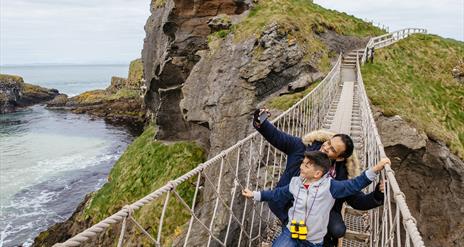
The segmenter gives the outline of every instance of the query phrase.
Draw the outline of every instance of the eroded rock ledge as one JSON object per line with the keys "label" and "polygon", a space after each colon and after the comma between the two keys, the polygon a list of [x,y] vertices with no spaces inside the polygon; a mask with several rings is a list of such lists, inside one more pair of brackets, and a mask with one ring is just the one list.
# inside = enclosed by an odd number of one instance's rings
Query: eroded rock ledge
{"label": "eroded rock ledge", "polygon": [[43,103],[53,99],[59,94],[58,90],[54,89],[49,89],[34,85],[25,83],[22,77],[13,75],[0,74],[0,114],[7,113],[15,112],[19,108],[30,106],[36,104]]}
{"label": "eroded rock ledge", "polygon": [[392,166],[401,189],[405,193],[407,203],[418,224],[419,229],[425,242],[426,246],[461,246],[464,240],[464,225],[462,221],[464,214],[464,162],[450,152],[446,145],[436,140],[431,139],[424,133],[417,130],[400,117],[396,116],[390,118],[380,115],[376,121],[386,152],[392,162]]}
{"label": "eroded rock ledge", "polygon": [[128,78],[117,77],[113,76],[109,86],[105,89],[88,91],[76,96],[69,98],[67,95],[61,94],[51,101],[47,103],[47,107],[51,109],[65,109],[80,114],[84,113],[93,116],[103,118],[112,123],[125,125],[132,128],[137,131],[141,130],[145,123],[145,110],[143,107],[143,96],[140,88],[142,81],[143,71],[143,67],[141,59],[136,59],[131,62],[129,69]]}

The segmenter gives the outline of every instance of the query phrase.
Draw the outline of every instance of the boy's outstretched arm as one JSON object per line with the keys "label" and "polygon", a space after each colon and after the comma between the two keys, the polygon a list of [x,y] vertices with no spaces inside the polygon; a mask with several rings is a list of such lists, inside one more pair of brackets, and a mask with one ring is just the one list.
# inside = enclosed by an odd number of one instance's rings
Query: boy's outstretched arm
{"label": "boy's outstretched arm", "polygon": [[242,195],[248,198],[253,198],[253,200],[258,201],[272,201],[276,202],[281,201],[287,201],[294,198],[293,197],[293,196],[289,190],[289,185],[287,185],[282,187],[278,187],[272,190],[262,191],[252,191],[247,188],[242,191]]}
{"label": "boy's outstretched arm", "polygon": [[377,164],[373,167],[364,172],[359,176],[353,179],[345,180],[343,181],[331,180],[331,186],[330,191],[333,197],[337,199],[338,198],[343,198],[357,193],[370,184],[374,180],[376,176],[380,171],[384,169],[385,164],[390,163],[390,161],[388,158],[384,158]]}

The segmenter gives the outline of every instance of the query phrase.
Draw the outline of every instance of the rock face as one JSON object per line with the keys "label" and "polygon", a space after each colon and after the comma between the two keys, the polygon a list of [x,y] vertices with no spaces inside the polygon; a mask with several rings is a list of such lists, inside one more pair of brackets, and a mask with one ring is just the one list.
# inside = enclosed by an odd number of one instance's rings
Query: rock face
{"label": "rock face", "polygon": [[113,76],[111,79],[111,83],[109,87],[106,88],[106,90],[112,93],[116,93],[119,90],[125,87],[127,83],[127,79],[125,78]]}
{"label": "rock face", "polygon": [[53,109],[62,109],[69,110],[78,114],[88,114],[92,116],[104,118],[106,120],[112,123],[119,124],[123,124],[138,130],[142,129],[145,122],[145,116],[143,106],[143,100],[140,96],[140,91],[126,88],[120,84],[127,81],[123,78],[113,77],[111,86],[104,90],[98,90],[88,91],[76,96],[69,98],[64,94],[60,94],[51,101],[47,103],[47,107]]}
{"label": "rock face", "polygon": [[143,76],[143,63],[141,59],[140,58],[132,61],[131,62],[129,66],[129,71],[127,80],[126,85],[126,87],[135,89],[139,89],[142,84]]}
{"label": "rock face", "polygon": [[407,122],[397,116],[390,118],[380,116],[376,121],[387,155],[391,158],[393,168],[400,187],[405,194],[407,203],[413,215],[416,219],[426,246],[464,246],[464,225],[462,221],[464,214],[464,162],[454,155],[450,151],[443,143],[430,139],[424,134],[410,126]]}
{"label": "rock face", "polygon": [[26,83],[24,83],[23,78],[17,76],[0,74],[0,113],[8,113],[15,112],[18,107],[25,107],[44,102],[51,100],[60,93],[55,89],[48,89],[38,86]]}
{"label": "rock face", "polygon": [[208,134],[208,127],[200,124],[196,124],[185,121],[178,105],[182,98],[181,87],[189,75],[194,65],[200,60],[200,56],[195,52],[208,49],[207,37],[211,32],[207,21],[220,14],[231,15],[237,15],[242,13],[248,8],[248,4],[244,1],[237,0],[203,1],[167,0],[163,7],[158,7],[156,1],[152,2],[151,14],[145,27],[146,35],[142,56],[144,67],[144,77],[147,83],[147,93],[145,99],[145,103],[149,112],[154,115],[155,121],[159,127],[156,138],[167,140],[198,139]]}
{"label": "rock face", "polygon": [[464,84],[464,59],[462,60],[460,60],[457,65],[453,68],[452,73],[453,77],[459,82],[463,84]]}

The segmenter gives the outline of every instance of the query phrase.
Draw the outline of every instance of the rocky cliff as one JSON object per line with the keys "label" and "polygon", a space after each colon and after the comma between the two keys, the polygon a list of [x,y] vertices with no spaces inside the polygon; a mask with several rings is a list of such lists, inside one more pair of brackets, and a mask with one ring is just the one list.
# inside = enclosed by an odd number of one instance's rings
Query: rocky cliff
{"label": "rocky cliff", "polygon": [[15,112],[19,108],[30,106],[35,104],[42,103],[49,101],[53,99],[59,94],[58,90],[54,89],[48,89],[38,86],[30,84],[24,82],[23,78],[19,76],[0,74],[0,114],[7,113]]}
{"label": "rocky cliff", "polygon": [[451,152],[443,142],[429,138],[424,132],[416,129],[399,116],[387,117],[379,115],[376,122],[387,156],[392,160],[392,166],[401,189],[405,193],[407,203],[418,224],[418,227],[427,246],[463,246],[464,238],[464,225],[462,221],[464,214],[464,162]]}

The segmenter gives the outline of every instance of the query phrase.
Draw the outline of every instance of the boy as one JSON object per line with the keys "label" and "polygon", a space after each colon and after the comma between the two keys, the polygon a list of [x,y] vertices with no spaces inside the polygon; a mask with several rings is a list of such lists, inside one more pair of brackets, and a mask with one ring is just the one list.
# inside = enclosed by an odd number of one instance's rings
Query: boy
{"label": "boy", "polygon": [[279,187],[271,191],[252,191],[245,189],[242,193],[245,197],[252,198],[257,201],[272,201],[277,202],[283,200],[294,200],[293,205],[288,212],[289,221],[286,227],[284,227],[280,236],[274,241],[273,246],[277,247],[286,246],[284,247],[299,246],[322,247],[324,235],[326,234],[330,211],[337,198],[343,198],[358,192],[370,184],[375,177],[377,173],[381,171],[386,163],[390,163],[388,158],[383,159],[375,166],[369,169],[354,179],[339,181],[332,179],[327,173],[330,167],[330,161],[328,157],[325,153],[318,151],[309,151],[304,154],[305,157],[300,166],[300,176],[292,178],[289,185],[283,187]]}

